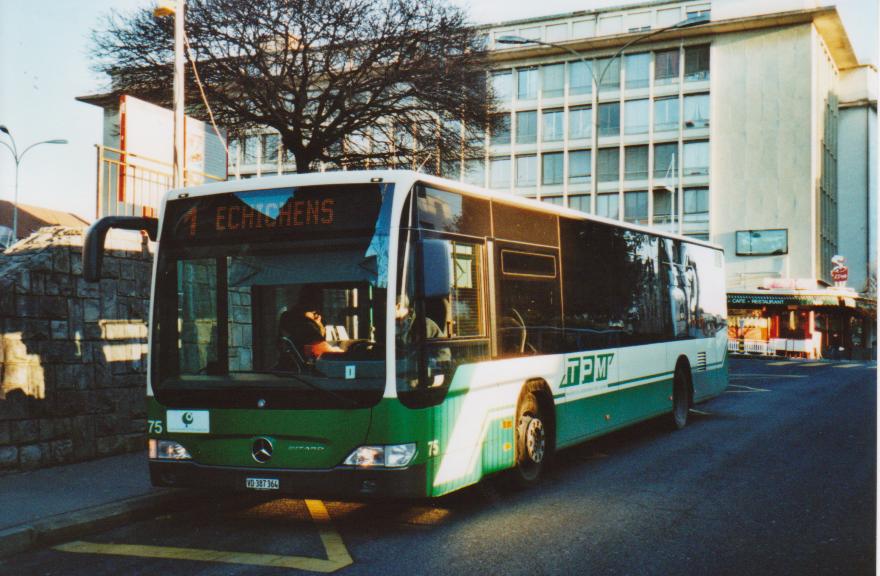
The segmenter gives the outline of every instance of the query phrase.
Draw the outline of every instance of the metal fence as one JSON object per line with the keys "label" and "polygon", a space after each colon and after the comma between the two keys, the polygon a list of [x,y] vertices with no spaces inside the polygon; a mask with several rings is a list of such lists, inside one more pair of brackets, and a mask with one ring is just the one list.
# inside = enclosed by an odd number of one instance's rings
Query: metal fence
{"label": "metal fence", "polygon": [[[172,164],[153,158],[97,144],[98,152],[96,217],[124,215],[135,216],[156,216],[162,196],[172,187]],[[192,170],[184,170],[184,186],[197,185],[212,181],[224,181],[225,177]]]}

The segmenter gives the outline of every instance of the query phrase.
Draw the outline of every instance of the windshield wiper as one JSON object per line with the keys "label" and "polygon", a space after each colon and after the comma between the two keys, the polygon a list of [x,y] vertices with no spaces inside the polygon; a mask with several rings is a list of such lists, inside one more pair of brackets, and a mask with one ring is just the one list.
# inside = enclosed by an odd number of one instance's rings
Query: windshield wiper
{"label": "windshield wiper", "polygon": [[297,372],[278,370],[269,370],[267,371],[254,371],[251,373],[273,375],[279,377],[286,377],[291,378],[313,390],[331,396],[352,406],[360,406],[360,403],[336,392],[322,387],[310,381]]}

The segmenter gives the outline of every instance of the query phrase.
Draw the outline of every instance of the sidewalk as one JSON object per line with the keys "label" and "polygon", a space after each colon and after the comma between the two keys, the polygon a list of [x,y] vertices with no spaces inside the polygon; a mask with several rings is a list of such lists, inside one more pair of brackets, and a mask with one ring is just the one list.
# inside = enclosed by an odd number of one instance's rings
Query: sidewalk
{"label": "sidewalk", "polygon": [[0,477],[0,558],[32,548],[75,538],[86,533],[110,528],[159,511],[162,507],[191,498],[191,493],[184,490],[155,488],[150,485],[146,453],[141,452],[8,475]]}

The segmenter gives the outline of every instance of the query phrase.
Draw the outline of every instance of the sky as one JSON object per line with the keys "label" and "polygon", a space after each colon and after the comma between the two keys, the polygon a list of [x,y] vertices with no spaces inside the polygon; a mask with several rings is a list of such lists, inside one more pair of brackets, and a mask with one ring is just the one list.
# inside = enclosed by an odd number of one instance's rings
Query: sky
{"label": "sky", "polygon": [[[101,108],[75,101],[74,97],[99,92],[106,87],[106,79],[91,70],[89,35],[111,8],[125,12],[140,7],[154,5],[154,0],[48,0],[38,1],[0,0],[0,124],[9,128],[20,151],[32,143],[50,139],[68,139],[68,145],[40,145],[30,150],[20,163],[19,202],[72,212],[89,219],[95,216],[97,145],[102,141],[102,113]],[[469,12],[475,23],[489,23],[634,3],[627,0],[551,0],[544,2],[529,0],[454,0]],[[878,19],[877,0],[838,0],[836,4],[860,62],[877,63],[877,39]],[[14,162],[7,148],[0,147],[0,199],[14,200]],[[726,2],[754,2],[758,0],[719,0]]]}

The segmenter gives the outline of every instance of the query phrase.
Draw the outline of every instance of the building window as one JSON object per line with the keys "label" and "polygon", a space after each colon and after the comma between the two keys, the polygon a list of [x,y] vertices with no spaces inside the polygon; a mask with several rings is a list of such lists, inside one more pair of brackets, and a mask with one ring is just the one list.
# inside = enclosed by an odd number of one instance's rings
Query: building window
{"label": "building window", "polygon": [[619,180],[619,148],[607,148],[599,149],[597,161],[598,182],[615,182]]}
{"label": "building window", "polygon": [[516,156],[516,188],[528,188],[536,186],[536,155]]}
{"label": "building window", "polygon": [[588,184],[591,180],[591,150],[574,150],[569,152],[569,174],[568,181],[570,185],[583,184]]}
{"label": "building window", "polygon": [[676,95],[675,97],[656,99],[654,103],[654,128],[655,132],[678,130],[679,120],[679,99]]}
{"label": "building window", "polygon": [[736,254],[741,256],[758,255],[783,255],[788,253],[787,233],[787,229],[770,229],[766,230],[745,230],[736,232]]}
{"label": "building window", "polygon": [[620,133],[620,105],[616,102],[599,104],[599,136],[618,136]]}
{"label": "building window", "polygon": [[597,79],[601,74],[600,83],[600,91],[615,90],[620,88],[620,58],[605,58],[596,61]]}
{"label": "building window", "polygon": [[590,194],[583,194],[581,195],[572,195],[568,197],[568,204],[569,208],[590,214],[591,209],[590,204]]}
{"label": "building window", "polygon": [[596,209],[596,215],[612,219],[619,219],[619,204],[618,193],[613,193],[611,194],[600,194],[597,196]]}
{"label": "building window", "polygon": [[710,69],[709,66],[710,52],[708,44],[703,46],[685,47],[685,81],[704,81],[709,80]]}
{"label": "building window", "polygon": [[491,135],[491,145],[510,145],[510,125],[511,119],[510,114],[504,113],[498,115],[496,119],[497,121],[493,126],[493,131]]}
{"label": "building window", "polygon": [[710,115],[709,104],[710,102],[708,94],[685,95],[684,104],[684,123],[685,129],[701,128],[705,128],[709,126]]}
{"label": "building window", "polygon": [[481,160],[472,159],[465,162],[465,167],[464,182],[475,185],[483,187],[485,184],[485,173],[484,162]]}
{"label": "building window", "polygon": [[626,89],[630,89],[645,88],[649,85],[650,53],[641,53],[641,54],[626,55],[625,60]]}
{"label": "building window", "polygon": [[537,125],[536,127],[537,113],[534,111],[518,112],[516,119],[516,140],[517,144],[535,144],[537,141]]}
{"label": "building window", "polygon": [[564,113],[562,109],[548,110],[542,113],[542,140],[546,142],[559,141],[563,140],[564,136]]}
{"label": "building window", "polygon": [[512,96],[512,71],[505,71],[503,72],[496,72],[492,74],[492,87],[495,100],[499,103],[504,104],[510,103]]}
{"label": "building window", "polygon": [[542,66],[542,98],[553,98],[562,97],[564,93],[564,64],[555,64]]}
{"label": "building window", "polygon": [[461,178],[461,163],[458,159],[453,161],[441,162],[441,176],[453,180],[459,181]]}
{"label": "building window", "polygon": [[537,98],[537,89],[538,71],[536,67],[517,69],[517,99],[522,100],[529,100]]}
{"label": "building window", "polygon": [[586,105],[581,107],[574,107],[569,109],[569,139],[581,139],[590,137],[592,128],[592,117],[591,108]]}
{"label": "building window", "polygon": [[242,165],[253,165],[257,164],[259,151],[259,136],[253,135],[254,136],[249,136],[242,140]]}
{"label": "building window", "polygon": [[278,134],[271,133],[269,134],[264,134],[262,137],[263,152],[261,162],[264,165],[276,165],[278,161],[279,147],[280,140]]}
{"label": "building window", "polygon": [[563,152],[547,153],[542,155],[542,185],[561,185],[563,182]]}
{"label": "building window", "polygon": [[677,82],[679,77],[679,49],[657,52],[655,52],[655,85],[671,84]]}
{"label": "building window", "polygon": [[691,234],[703,233],[708,231],[709,213],[709,192],[708,188],[690,188],[684,190],[684,233]]}
{"label": "building window", "polygon": [[665,144],[654,144],[654,179],[665,179],[668,185],[673,185],[675,176],[677,175],[677,143],[669,143]]}
{"label": "building window", "polygon": [[564,202],[563,196],[542,196],[541,200],[550,204],[558,206],[563,206]]}
{"label": "building window", "polygon": [[641,146],[630,146],[625,148],[625,180],[647,180],[648,176],[648,145]]}
{"label": "building window", "polygon": [[638,224],[647,224],[648,218],[648,195],[647,191],[640,191],[636,192],[626,192],[624,196],[624,219],[628,222]]}
{"label": "building window", "polygon": [[581,61],[569,62],[569,95],[577,95],[590,94],[592,90],[592,85],[593,81],[592,74],[592,63]]}
{"label": "building window", "polygon": [[630,100],[625,102],[625,124],[624,133],[628,135],[633,134],[642,134],[648,132],[649,120],[649,100],[644,99],[638,100]]}
{"label": "building window", "polygon": [[709,18],[711,13],[709,5],[703,5],[701,6],[694,6],[688,7],[686,13],[687,19],[704,18]]}
{"label": "building window", "polygon": [[490,188],[506,189],[510,188],[511,165],[511,161],[509,157],[493,158],[490,161]]}
{"label": "building window", "polygon": [[239,140],[229,140],[228,146],[229,162],[231,170],[235,170],[239,162],[238,153],[239,155]]}
{"label": "building window", "polygon": [[701,141],[697,142],[685,142],[683,154],[684,168],[683,167],[684,176],[705,175],[709,174],[709,145],[708,141]]}
{"label": "building window", "polygon": [[656,226],[669,224],[672,222],[673,206],[673,194],[671,190],[664,188],[653,189],[653,224]]}

